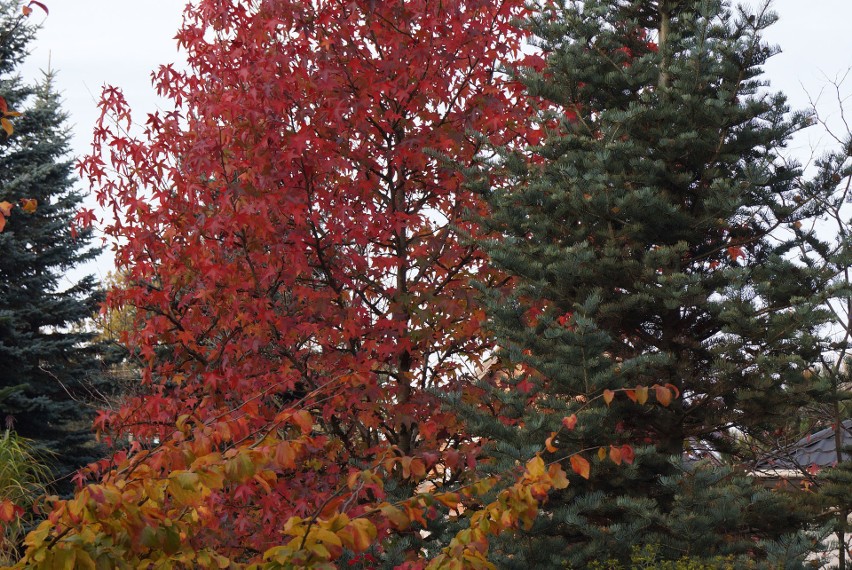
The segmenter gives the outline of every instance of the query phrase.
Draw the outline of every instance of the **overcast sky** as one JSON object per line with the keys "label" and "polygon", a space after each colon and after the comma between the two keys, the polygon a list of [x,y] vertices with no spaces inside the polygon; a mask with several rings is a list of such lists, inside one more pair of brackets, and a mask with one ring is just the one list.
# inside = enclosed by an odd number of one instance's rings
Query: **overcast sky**
{"label": "overcast sky", "polygon": [[[145,114],[157,109],[158,103],[149,75],[161,64],[181,61],[174,39],[185,3],[181,0],[45,0],[51,13],[46,18],[37,8],[31,17],[44,23],[24,70],[25,77],[36,78],[39,69],[50,67],[58,71],[57,82],[71,118],[73,152],[78,155],[89,151],[92,127],[97,116],[96,101],[102,85],[111,84],[123,89],[138,122],[144,122]],[[768,42],[781,46],[782,52],[767,64],[765,71],[774,88],[786,92],[794,109],[808,107],[808,93],[815,97],[834,80],[842,77],[852,65],[852,0],[774,0],[774,9],[782,19],[766,34]],[[797,139],[793,146],[801,161],[806,161],[815,147],[824,149],[829,141],[818,128],[811,128]],[[837,124],[837,107],[830,89],[823,93],[819,106]],[[852,73],[843,93],[852,94]],[[102,264],[97,272],[102,274],[108,264]],[[852,114],[852,98],[848,106]]]}
{"label": "overcast sky", "polygon": [[[809,95],[816,100],[820,115],[825,115],[834,129],[839,130],[839,110],[831,82],[841,80],[849,71],[852,66],[852,31],[849,26],[852,21],[852,0],[775,0],[772,8],[781,18],[766,34],[767,41],[780,47],[782,52],[770,60],[765,67],[766,76],[771,82],[773,88],[787,93],[792,109],[809,108]],[[831,142],[820,127],[814,127],[802,132],[793,146],[803,163],[811,154],[810,147],[825,151]],[[846,107],[852,114],[852,99],[848,98],[852,91],[852,72],[841,88],[841,93],[847,97]]]}

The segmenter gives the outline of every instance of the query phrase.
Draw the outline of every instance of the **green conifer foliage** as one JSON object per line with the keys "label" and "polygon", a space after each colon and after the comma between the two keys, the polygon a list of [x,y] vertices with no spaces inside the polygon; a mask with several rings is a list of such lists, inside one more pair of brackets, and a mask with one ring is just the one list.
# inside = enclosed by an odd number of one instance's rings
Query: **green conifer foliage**
{"label": "green conifer foliage", "polygon": [[[547,2],[530,25],[542,51],[543,65],[518,75],[540,107],[540,140],[525,153],[506,153],[504,165],[514,182],[489,191],[493,214],[486,223],[501,238],[485,244],[494,264],[514,278],[514,286],[490,297],[493,330],[511,369],[520,363],[527,372],[502,380],[491,391],[491,416],[471,413],[471,420],[493,443],[491,469],[501,471],[533,455],[552,433],[547,460],[560,460],[577,451],[592,461],[591,478],[574,477],[567,489],[552,497],[533,529],[504,541],[494,556],[499,568],[584,568],[592,561],[614,559],[629,563],[631,546],[656,545],[660,560],[699,559],[770,560],[796,566],[807,546],[794,532],[801,518],[782,495],[761,490],[733,469],[720,470],[692,459],[704,455],[736,461],[741,441],[733,435],[759,436],[793,414],[808,381],[801,372],[818,355],[817,327],[824,317],[811,300],[822,277],[792,259],[788,228],[803,215],[794,197],[798,169],[781,166],[780,156],[790,135],[805,124],[803,116],[789,114],[783,96],[766,93],[759,68],[774,51],[761,42],[760,33],[775,20],[770,12],[739,13],[726,2],[707,0],[560,1]],[[596,459],[597,449],[630,445],[637,455],[631,465]],[[679,395],[666,407],[651,394],[643,406],[633,388],[656,385]],[[561,423],[574,413],[578,421],[572,430]],[[602,396],[606,389],[615,392],[609,405]]]}
{"label": "green conifer foliage", "polygon": [[[20,15],[18,2],[2,2],[0,14],[0,92],[11,108],[24,114],[15,118],[12,136],[0,135],[0,200],[19,205],[22,199],[37,199],[38,206],[32,214],[16,206],[0,236],[0,391],[9,389],[0,403],[0,418],[22,435],[56,454],[55,476],[62,477],[95,458],[91,427],[92,413],[88,403],[98,391],[99,365],[91,335],[80,325],[96,311],[98,294],[93,277],[74,279],[72,269],[98,254],[90,245],[90,234],[72,235],[72,221],[83,197],[74,187],[73,167],[70,158],[66,118],[49,72],[38,86],[28,86],[16,72],[34,32]],[[67,478],[59,489],[71,489]]]}

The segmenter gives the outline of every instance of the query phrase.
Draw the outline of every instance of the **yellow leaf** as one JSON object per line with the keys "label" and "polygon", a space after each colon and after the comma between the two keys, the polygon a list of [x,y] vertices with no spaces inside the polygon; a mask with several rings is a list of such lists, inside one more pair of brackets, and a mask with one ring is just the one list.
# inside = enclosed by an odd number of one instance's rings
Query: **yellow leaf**
{"label": "yellow leaf", "polygon": [[78,550],[76,554],[76,568],[80,570],[96,570],[96,565],[94,561],[88,553],[84,550]]}
{"label": "yellow leaf", "polygon": [[323,544],[318,542],[318,543],[306,544],[306,550],[313,553],[318,558],[323,561],[328,561],[333,557],[329,551]]}
{"label": "yellow leaf", "polygon": [[534,478],[539,477],[545,473],[545,464],[543,460],[540,456],[536,455],[535,457],[528,461],[526,465],[526,469],[530,476]]}
{"label": "yellow leaf", "polygon": [[410,520],[406,514],[401,510],[389,504],[388,503],[378,509],[386,519],[398,530],[403,530],[407,528],[410,523]]}
{"label": "yellow leaf", "polygon": [[640,405],[644,405],[648,399],[648,386],[637,386],[635,390],[636,394],[636,400]]}
{"label": "yellow leaf", "polygon": [[309,537],[325,544],[329,544],[338,547],[342,546],[341,538],[335,533],[327,529],[314,525],[311,530]]}
{"label": "yellow leaf", "polygon": [[245,452],[230,459],[225,463],[224,470],[226,478],[230,481],[242,483],[253,477],[256,471],[256,466],[251,459]]}
{"label": "yellow leaf", "polygon": [[34,549],[42,546],[50,534],[52,524],[48,519],[40,523],[37,528],[29,533],[24,540],[25,545]]}
{"label": "yellow leaf", "polygon": [[289,518],[285,523],[283,528],[283,532],[288,535],[293,536],[299,536],[304,534],[304,521],[302,518],[293,516]]}
{"label": "yellow leaf", "polygon": [[202,498],[202,494],[199,488],[199,478],[196,473],[185,471],[175,471],[169,477],[168,489],[170,493],[179,504],[188,505],[195,505],[199,504]]}
{"label": "yellow leaf", "polygon": [[558,464],[554,464],[549,467],[548,472],[551,478],[551,483],[555,489],[562,489],[567,487],[569,483],[565,471]]}
{"label": "yellow leaf", "polygon": [[474,496],[474,497],[483,495],[488,492],[497,484],[498,480],[496,477],[487,477],[478,480],[473,484],[462,491],[467,496]]}
{"label": "yellow leaf", "polygon": [[53,559],[49,567],[53,570],[73,570],[75,566],[76,553],[72,550],[58,549],[53,550]]}
{"label": "yellow leaf", "polygon": [[176,481],[181,488],[185,490],[192,490],[196,489],[199,479],[198,474],[190,471],[175,471],[168,477],[172,480]]}
{"label": "yellow leaf", "polygon": [[213,468],[207,468],[198,472],[199,480],[201,484],[210,489],[218,490],[224,486],[224,474],[219,469]]}
{"label": "yellow leaf", "polygon": [[365,519],[355,519],[348,525],[337,533],[346,547],[356,552],[361,552],[373,545],[377,535],[376,527],[369,521]]}
{"label": "yellow leaf", "polygon": [[605,448],[602,447],[598,449],[597,455],[599,460],[602,461],[606,458],[606,452]]}
{"label": "yellow leaf", "polygon": [[446,492],[434,495],[435,500],[450,508],[454,509],[458,507],[460,502],[460,497],[458,493],[452,492]]}
{"label": "yellow leaf", "polygon": [[615,393],[611,390],[607,389],[603,391],[603,398],[608,407],[609,406],[613,399],[615,395]]}
{"label": "yellow leaf", "polygon": [[577,455],[573,455],[570,459],[571,466],[573,471],[585,479],[589,479],[590,475],[590,463],[584,457]]}

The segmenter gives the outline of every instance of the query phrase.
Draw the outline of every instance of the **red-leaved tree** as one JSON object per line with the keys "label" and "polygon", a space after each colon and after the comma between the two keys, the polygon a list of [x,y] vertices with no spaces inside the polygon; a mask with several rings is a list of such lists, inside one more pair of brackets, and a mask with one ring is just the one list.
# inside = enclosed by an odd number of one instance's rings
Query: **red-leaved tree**
{"label": "red-leaved tree", "polygon": [[[425,525],[431,509],[426,499],[391,504],[413,494],[415,485],[456,483],[476,457],[476,446],[455,416],[442,410],[439,393],[452,390],[474,398],[465,385],[489,345],[479,328],[483,317],[470,280],[490,280],[478,250],[461,236],[478,232],[468,219],[483,209],[460,172],[483,158],[484,143],[505,145],[525,134],[525,111],[497,69],[520,54],[521,33],[511,22],[524,11],[522,0],[391,0],[270,0],[255,2],[205,0],[189,5],[178,39],[188,58],[187,72],[165,65],[154,77],[159,92],[174,103],[173,112],[149,115],[142,136],[134,135],[130,110],[118,89],[105,89],[92,154],[79,164],[109,215],[105,231],[117,241],[116,260],[128,286],[111,293],[112,306],[134,306],[138,322],[125,341],[144,361],[144,395],[129,399],[120,410],[100,415],[98,427],[119,443],[129,437],[131,446],[103,464],[75,500],[57,504],[51,519],[29,537],[29,561],[100,560],[170,561],[199,566],[278,559],[309,565],[367,549],[392,531],[420,540],[414,520]],[[523,477],[539,485],[536,497],[565,479],[557,465],[548,470],[538,460]],[[459,557],[480,539],[467,534],[453,556]],[[442,494],[438,499],[452,508],[462,497]]]}

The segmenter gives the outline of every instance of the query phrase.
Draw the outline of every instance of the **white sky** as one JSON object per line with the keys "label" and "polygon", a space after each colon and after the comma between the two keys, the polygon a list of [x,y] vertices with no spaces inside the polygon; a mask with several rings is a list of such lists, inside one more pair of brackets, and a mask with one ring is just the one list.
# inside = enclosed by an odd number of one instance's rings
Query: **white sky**
{"label": "white sky", "polygon": [[[111,84],[122,88],[139,122],[144,122],[145,114],[157,109],[158,101],[149,76],[161,64],[181,61],[173,38],[181,21],[184,0],[44,0],[51,13],[47,18],[36,8],[31,18],[45,23],[23,72],[27,78],[36,78],[39,70],[49,66],[58,71],[57,84],[64,97],[66,109],[71,116],[73,154],[79,155],[89,151],[92,127],[97,116],[96,101],[102,85]],[[852,0],[775,0],[774,9],[782,18],[767,34],[767,42],[780,45],[782,53],[771,59],[764,69],[774,89],[786,92],[793,108],[809,107],[807,92],[816,97],[834,79],[842,77],[852,65]],[[825,149],[830,140],[816,126],[799,136],[790,147],[801,161],[806,162],[815,148]],[[820,110],[838,120],[837,105],[829,88],[819,101]],[[111,264],[106,260],[90,270],[103,277]],[[852,73],[843,92],[852,95]],[[852,98],[847,105],[852,115]]]}
{"label": "white sky", "polygon": [[[841,133],[847,131],[841,126],[837,97],[830,82],[842,79],[852,66],[852,0],[774,0],[773,9],[781,18],[765,35],[767,42],[780,46],[782,52],[768,61],[764,69],[774,89],[786,93],[792,109],[804,109],[810,107],[808,94],[816,101],[819,114],[827,117],[830,125]],[[812,154],[811,148],[823,153],[834,144],[819,127],[812,127],[799,135],[790,147],[804,164]],[[852,116],[852,72],[840,89],[847,98],[846,109]]]}
{"label": "white sky", "polygon": [[[64,108],[70,115],[69,125],[72,135],[72,153],[77,157],[90,151],[93,127],[98,116],[97,102],[102,87],[107,84],[121,87],[133,111],[136,123],[144,123],[147,113],[155,111],[161,103],[151,83],[151,73],[162,64],[182,61],[174,38],[179,28],[185,2],[181,0],[42,0],[50,11],[47,17],[36,7],[30,17],[36,23],[43,22],[43,27],[33,43],[33,49],[21,72],[29,79],[40,78],[40,71],[50,67],[57,72],[56,82],[64,100]],[[107,251],[98,263],[75,269],[69,274],[66,286],[86,274],[93,273],[102,280],[112,268],[112,257]],[[97,207],[93,199],[87,202],[87,207]],[[82,181],[81,188],[88,189]]]}

